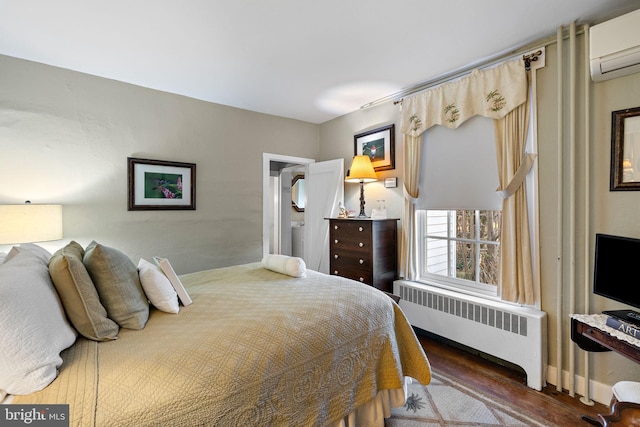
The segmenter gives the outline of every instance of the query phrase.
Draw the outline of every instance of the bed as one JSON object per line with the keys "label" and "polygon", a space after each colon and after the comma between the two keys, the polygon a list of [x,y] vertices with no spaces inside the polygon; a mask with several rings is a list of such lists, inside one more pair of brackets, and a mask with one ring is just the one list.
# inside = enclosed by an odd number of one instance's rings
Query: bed
{"label": "bed", "polygon": [[410,378],[426,385],[430,380],[429,363],[412,329],[398,305],[383,292],[348,279],[305,270],[299,278],[265,268],[264,261],[182,275],[180,279],[193,303],[173,314],[150,307],[143,329],[119,328],[117,339],[98,341],[78,335],[74,343],[60,353],[62,362],[54,380],[39,392],[11,396],[11,404],[69,404],[71,426],[150,425],[293,426],[383,425],[391,407],[403,405],[405,385]]}

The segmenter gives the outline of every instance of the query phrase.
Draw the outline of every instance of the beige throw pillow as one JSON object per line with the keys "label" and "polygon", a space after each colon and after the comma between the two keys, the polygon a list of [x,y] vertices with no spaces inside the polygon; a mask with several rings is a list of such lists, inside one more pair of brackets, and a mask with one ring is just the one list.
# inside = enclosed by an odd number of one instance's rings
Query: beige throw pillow
{"label": "beige throw pillow", "polygon": [[84,250],[81,245],[73,241],[55,253],[49,262],[49,271],[69,319],[79,333],[89,339],[97,341],[104,341],[116,339],[120,327],[112,320],[107,317],[107,312],[100,301],[98,293],[83,263]]}
{"label": "beige throw pillow", "polygon": [[94,241],[86,248],[83,261],[98,292],[101,301],[107,311],[108,316],[124,328],[133,329],[143,329],[149,317],[149,305],[140,282],[136,266],[127,255],[116,249],[105,246]]}

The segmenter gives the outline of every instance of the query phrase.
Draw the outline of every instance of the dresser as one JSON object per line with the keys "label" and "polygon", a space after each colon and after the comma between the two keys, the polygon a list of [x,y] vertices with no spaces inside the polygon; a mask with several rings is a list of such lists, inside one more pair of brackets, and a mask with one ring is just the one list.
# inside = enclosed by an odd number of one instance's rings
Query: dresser
{"label": "dresser", "polygon": [[327,218],[330,222],[330,274],[350,278],[373,286],[387,292],[392,292],[393,282],[397,277],[397,219],[341,219]]}

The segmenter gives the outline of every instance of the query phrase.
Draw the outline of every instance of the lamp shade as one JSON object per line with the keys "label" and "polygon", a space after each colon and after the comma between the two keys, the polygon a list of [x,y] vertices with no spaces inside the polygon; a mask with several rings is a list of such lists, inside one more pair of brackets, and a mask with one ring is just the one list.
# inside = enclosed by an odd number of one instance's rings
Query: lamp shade
{"label": "lamp shade", "polygon": [[40,205],[27,203],[19,205],[0,205],[0,244],[12,244],[38,242],[56,240],[62,239],[63,235],[62,228],[62,205]]}
{"label": "lamp shade", "polygon": [[368,156],[364,155],[354,156],[349,173],[344,181],[349,182],[372,182],[377,180],[377,176],[370,160]]}

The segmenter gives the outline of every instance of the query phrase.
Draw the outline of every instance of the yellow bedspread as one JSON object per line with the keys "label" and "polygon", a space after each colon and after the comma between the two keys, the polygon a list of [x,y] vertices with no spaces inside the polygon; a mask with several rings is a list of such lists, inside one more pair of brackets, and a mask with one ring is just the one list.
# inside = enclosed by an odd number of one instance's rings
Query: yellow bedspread
{"label": "yellow bedspread", "polygon": [[153,310],[145,328],[140,331],[122,329],[116,341],[96,343],[81,338],[63,354],[64,363],[57,379],[43,391],[27,396],[16,396],[13,403],[70,403],[71,426],[140,426],[144,425],[183,426],[206,425],[233,426],[321,426],[340,419],[360,405],[374,398],[378,390],[400,388],[403,376],[411,376],[426,385],[430,380],[430,368],[424,353],[400,308],[387,296],[371,287],[338,277],[307,271],[307,278],[294,278],[263,269],[260,263],[255,263],[188,274],[180,276],[194,303],[182,308],[178,315]]}

